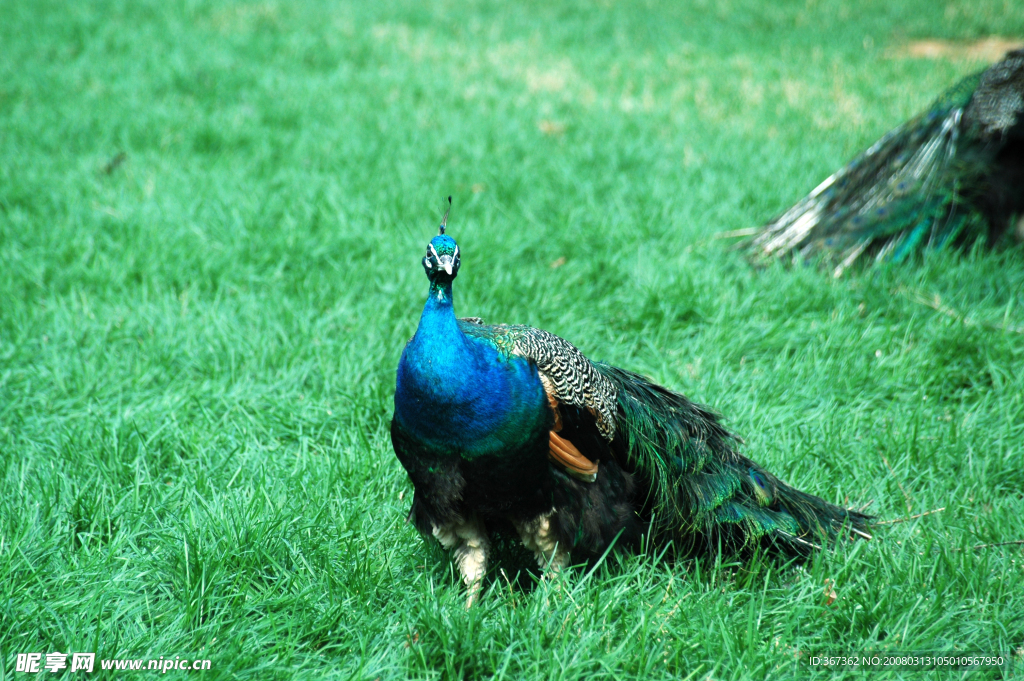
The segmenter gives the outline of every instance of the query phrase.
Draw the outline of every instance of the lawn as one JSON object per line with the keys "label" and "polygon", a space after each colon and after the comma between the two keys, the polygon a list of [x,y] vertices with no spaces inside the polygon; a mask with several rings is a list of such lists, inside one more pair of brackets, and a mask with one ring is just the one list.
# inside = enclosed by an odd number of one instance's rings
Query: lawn
{"label": "lawn", "polygon": [[[1004,654],[1015,666],[974,672],[976,679],[1024,675],[1024,552],[1024,527],[1024,247],[950,254],[834,279],[815,268],[753,270],[722,234],[760,224],[803,195],[841,163],[995,55],[980,39],[1024,39],[1024,0],[573,2],[208,2],[204,0],[69,2],[10,0],[0,10],[0,679],[32,677],[14,671],[18,653],[94,652],[98,678],[129,678],[154,672],[99,672],[100,658],[210,659],[204,679],[750,679],[866,675],[811,667],[812,656],[891,652]],[[455,303],[460,314],[546,327],[592,356],[641,372],[714,408],[746,442],[743,451],[801,489],[878,514],[877,540],[844,545],[801,566],[770,561],[671,563],[654,548],[541,582],[494,569],[479,607],[464,610],[464,592],[446,557],[405,523],[412,487],[392,451],[388,432],[397,361],[428,291],[419,261],[450,193],[455,200],[449,225],[463,256]],[[888,669],[869,678],[922,678],[914,669]]]}

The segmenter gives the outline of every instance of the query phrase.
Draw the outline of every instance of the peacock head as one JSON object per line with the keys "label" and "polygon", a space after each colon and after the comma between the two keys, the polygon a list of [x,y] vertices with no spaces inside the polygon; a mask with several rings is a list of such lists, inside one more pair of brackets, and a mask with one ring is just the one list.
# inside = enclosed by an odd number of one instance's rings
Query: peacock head
{"label": "peacock head", "polygon": [[[445,283],[453,280],[457,275],[460,264],[459,248],[454,239],[445,234],[448,213],[447,210],[440,226],[440,234],[432,239],[427,248],[425,257],[422,262],[426,273],[431,282]],[[449,211],[452,197],[449,197]]]}

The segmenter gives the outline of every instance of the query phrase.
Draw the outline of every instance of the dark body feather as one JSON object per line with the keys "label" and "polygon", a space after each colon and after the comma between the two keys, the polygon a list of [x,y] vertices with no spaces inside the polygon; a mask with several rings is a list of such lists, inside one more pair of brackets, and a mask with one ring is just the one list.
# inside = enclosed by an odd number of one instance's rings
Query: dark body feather
{"label": "dark body feather", "polygon": [[[626,545],[636,543],[644,526],[634,507],[636,493],[633,475],[621,468],[612,454],[611,445],[601,434],[597,418],[583,406],[583,388],[579,389],[580,405],[559,404],[559,415],[563,424],[562,434],[593,460],[601,460],[600,473],[594,482],[580,481],[549,460],[549,435],[556,417],[545,397],[535,403],[545,416],[531,429],[523,431],[520,445],[479,456],[463,456],[451,447],[427,448],[410,433],[396,414],[391,426],[392,441],[397,455],[414,483],[415,493],[410,517],[420,531],[430,535],[435,527],[453,524],[474,515],[485,521],[499,518],[525,524],[557,508],[558,542],[584,560],[601,554],[617,537]],[[536,343],[538,336],[557,337],[526,326],[490,326],[459,321],[460,330],[482,346],[492,348],[497,362],[523,362],[540,381],[537,359],[513,355],[516,339]],[[550,362],[563,361],[566,377],[582,375],[584,367],[598,373],[579,352],[552,355]],[[544,345],[546,350],[574,348],[558,337],[564,346]]]}
{"label": "dark body feather", "polygon": [[968,77],[949,90],[921,114],[893,130],[821,184],[804,199],[765,225],[749,245],[754,259],[793,255],[806,259],[821,255],[834,261],[836,276],[862,257],[873,257],[878,261],[899,261],[921,250],[983,239],[991,244],[1019,225],[1024,213],[1024,50],[1017,50],[983,72]]}
{"label": "dark body feather", "polygon": [[547,332],[525,326],[483,324],[479,319],[455,319],[451,284],[458,270],[458,247],[444,235],[433,239],[423,262],[432,283],[417,332],[403,352],[398,371],[391,433],[395,452],[416,489],[410,515],[417,528],[453,550],[472,595],[486,565],[489,527],[511,524],[541,565],[559,566],[597,558],[611,546],[634,547],[644,535],[688,555],[724,550],[737,551],[762,546],[797,555],[830,543],[845,532],[866,536],[868,517],[795,490],[737,451],[739,442],[713,412],[637,374],[588,359],[570,343]]}

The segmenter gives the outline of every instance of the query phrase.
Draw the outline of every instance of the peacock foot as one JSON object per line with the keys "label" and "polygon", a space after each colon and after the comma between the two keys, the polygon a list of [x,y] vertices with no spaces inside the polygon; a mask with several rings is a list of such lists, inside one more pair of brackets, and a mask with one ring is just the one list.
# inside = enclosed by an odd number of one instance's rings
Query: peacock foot
{"label": "peacock foot", "polygon": [[489,545],[485,527],[481,521],[474,516],[469,519],[444,526],[432,528],[432,533],[445,549],[454,550],[454,558],[467,589],[467,597],[466,608],[470,607],[478,600],[483,576],[486,570],[487,556]]}

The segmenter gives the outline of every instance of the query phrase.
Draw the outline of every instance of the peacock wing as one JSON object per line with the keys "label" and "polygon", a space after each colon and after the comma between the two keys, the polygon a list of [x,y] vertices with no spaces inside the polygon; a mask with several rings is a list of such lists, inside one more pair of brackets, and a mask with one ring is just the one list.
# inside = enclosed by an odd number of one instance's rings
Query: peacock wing
{"label": "peacock wing", "polygon": [[524,325],[486,325],[478,318],[460,319],[460,327],[466,335],[486,340],[508,357],[522,357],[536,364],[538,373],[554,415],[555,424],[549,435],[549,458],[575,477],[588,482],[596,480],[599,459],[614,439],[616,430],[616,392],[614,387],[575,346],[554,334]]}
{"label": "peacock wing", "polygon": [[1024,119],[1024,48],[1008,53],[1004,59],[983,72],[977,87],[972,94],[971,99],[964,112],[964,123],[969,128],[974,128],[977,135],[984,139],[1001,139],[1011,134],[1015,128],[1019,130]]}

